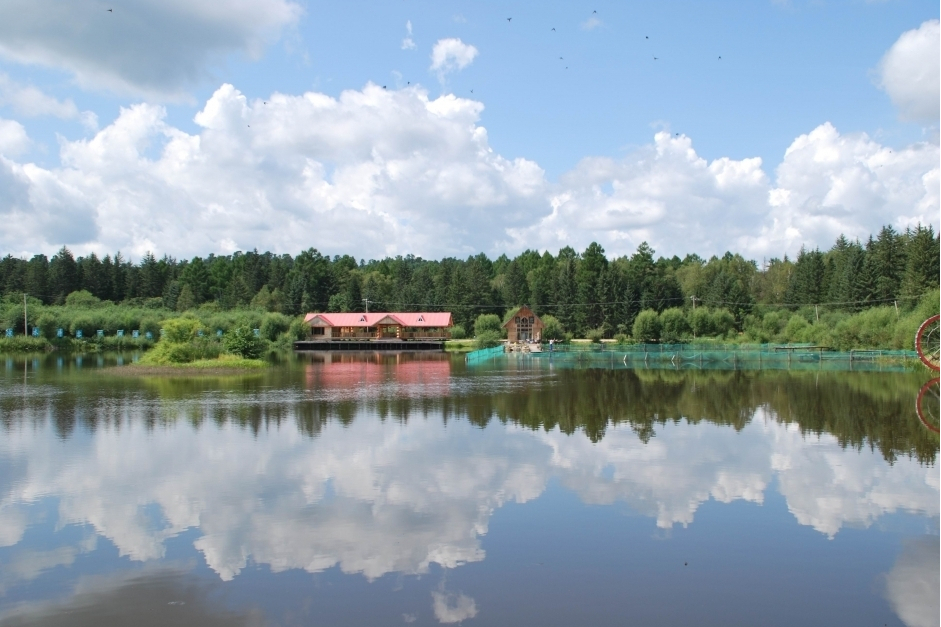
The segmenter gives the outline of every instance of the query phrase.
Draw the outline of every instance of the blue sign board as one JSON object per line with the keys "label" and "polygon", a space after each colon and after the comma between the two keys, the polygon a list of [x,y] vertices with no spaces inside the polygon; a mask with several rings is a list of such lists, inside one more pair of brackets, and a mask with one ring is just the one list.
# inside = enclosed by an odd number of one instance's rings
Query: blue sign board
{"label": "blue sign board", "polygon": [[133,330],[132,333],[132,338],[137,339],[138,339],[140,334],[139,330]]}
{"label": "blue sign board", "polygon": [[96,332],[97,337],[102,338],[100,337],[104,337],[104,331],[99,329]]}
{"label": "blue sign board", "polygon": [[40,335],[40,331],[39,327],[34,326],[32,329],[32,336],[35,337],[39,337]]}
{"label": "blue sign board", "polygon": [[221,329],[217,329],[216,333],[217,337],[221,337],[223,336],[223,332]]}
{"label": "blue sign board", "polygon": [[117,337],[124,337],[124,331],[122,328],[121,330],[117,330]]}
{"label": "blue sign board", "polygon": [[198,337],[203,337],[204,333],[203,334],[203,330],[199,329],[197,333]]}
{"label": "blue sign board", "polygon": [[60,329],[57,329],[57,336],[58,338],[62,338],[64,334],[64,330],[62,328],[58,328]]}
{"label": "blue sign board", "polygon": [[145,336],[147,340],[151,340],[153,339],[153,335],[152,332],[148,331],[145,334]]}
{"label": "blue sign board", "polygon": [[257,329],[253,329],[253,333],[255,337],[259,337],[260,335],[260,329],[256,328]]}
{"label": "blue sign board", "polygon": [[6,337],[11,338],[14,336],[13,329],[11,328],[7,328],[5,334]]}
{"label": "blue sign board", "polygon": [[76,338],[83,338],[83,332],[81,329],[77,329],[75,333],[76,334]]}

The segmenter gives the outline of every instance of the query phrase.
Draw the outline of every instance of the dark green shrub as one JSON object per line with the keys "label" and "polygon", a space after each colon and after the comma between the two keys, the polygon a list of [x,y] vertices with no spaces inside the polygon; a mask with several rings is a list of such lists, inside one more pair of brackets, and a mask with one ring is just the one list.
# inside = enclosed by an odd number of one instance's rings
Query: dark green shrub
{"label": "dark green shrub", "polygon": [[223,344],[226,351],[232,354],[248,359],[257,359],[262,355],[265,349],[264,343],[260,338],[255,336],[252,330],[246,326],[239,326],[225,334],[223,340]]}
{"label": "dark green shrub", "polygon": [[550,315],[546,315],[541,317],[544,327],[542,333],[542,340],[554,340],[559,341],[565,339],[565,331],[563,326],[559,320],[555,317]]}
{"label": "dark green shrub", "polygon": [[286,315],[279,313],[268,313],[263,316],[260,326],[260,333],[263,338],[269,341],[275,341],[279,335],[287,331],[291,324],[291,319]]}
{"label": "dark green shrub", "polygon": [[604,330],[600,329],[591,329],[587,331],[586,335],[586,339],[588,339],[593,343],[600,343],[604,336]]}
{"label": "dark green shrub", "polygon": [[449,330],[451,339],[459,340],[460,339],[465,339],[467,336],[465,329],[462,325],[453,325]]}
{"label": "dark green shrub", "polygon": [[499,337],[502,337],[503,332],[501,320],[496,314],[480,314],[476,319],[474,328],[475,336],[480,337],[482,333],[493,332],[497,333]]}
{"label": "dark green shrub", "polygon": [[683,310],[679,308],[670,308],[663,311],[660,315],[660,340],[665,343],[677,343],[686,340],[690,335],[690,328]]}
{"label": "dark green shrub", "polygon": [[494,347],[500,345],[502,342],[502,334],[492,330],[486,330],[476,335],[476,346],[478,349]]}
{"label": "dark green shrub", "polygon": [[649,309],[639,313],[634,322],[632,332],[634,339],[640,342],[653,342],[658,340],[660,336],[660,322],[656,311]]}

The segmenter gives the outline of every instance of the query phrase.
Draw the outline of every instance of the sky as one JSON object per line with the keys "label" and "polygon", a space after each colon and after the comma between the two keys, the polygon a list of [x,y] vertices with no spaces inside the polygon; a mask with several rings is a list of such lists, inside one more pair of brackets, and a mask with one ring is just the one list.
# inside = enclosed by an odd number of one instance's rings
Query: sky
{"label": "sky", "polygon": [[796,254],[801,246],[828,248],[840,234],[863,240],[887,223],[900,230],[920,224],[939,228],[939,54],[939,4],[919,1],[758,0],[713,2],[540,2],[227,0],[8,0],[0,6],[0,254],[26,257],[67,246],[76,254],[116,252],[135,260],[149,251],[181,258],[255,249],[294,254],[307,248],[364,259],[409,253],[428,258],[585,247],[594,240],[612,257],[631,253],[645,240],[661,255],[741,253],[754,260]]}

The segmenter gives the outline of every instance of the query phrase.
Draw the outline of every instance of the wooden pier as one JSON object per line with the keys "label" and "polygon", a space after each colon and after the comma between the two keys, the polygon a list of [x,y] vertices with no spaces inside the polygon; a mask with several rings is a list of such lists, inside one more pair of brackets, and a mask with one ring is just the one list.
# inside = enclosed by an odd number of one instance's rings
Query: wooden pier
{"label": "wooden pier", "polygon": [[294,351],[444,351],[444,341],[415,341],[393,340],[345,340],[321,341],[296,341],[293,345]]}

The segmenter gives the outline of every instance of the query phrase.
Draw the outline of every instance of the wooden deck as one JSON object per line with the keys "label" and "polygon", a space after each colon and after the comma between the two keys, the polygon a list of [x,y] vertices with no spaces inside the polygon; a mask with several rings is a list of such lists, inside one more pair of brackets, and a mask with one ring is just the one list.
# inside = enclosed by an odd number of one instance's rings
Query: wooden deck
{"label": "wooden deck", "polygon": [[293,347],[295,351],[444,351],[444,341],[407,341],[392,339],[390,340],[324,340],[310,341],[306,340],[294,342]]}

